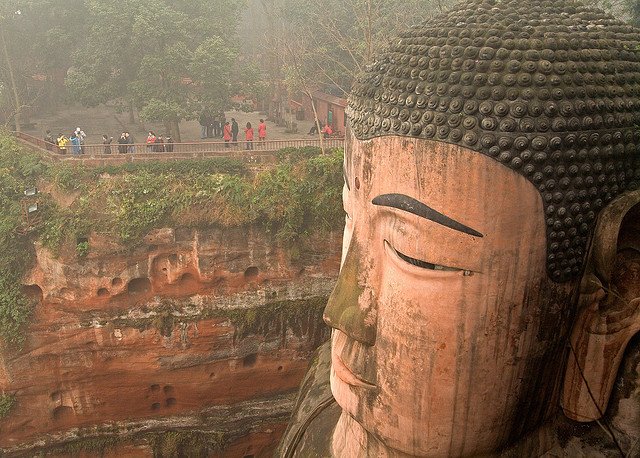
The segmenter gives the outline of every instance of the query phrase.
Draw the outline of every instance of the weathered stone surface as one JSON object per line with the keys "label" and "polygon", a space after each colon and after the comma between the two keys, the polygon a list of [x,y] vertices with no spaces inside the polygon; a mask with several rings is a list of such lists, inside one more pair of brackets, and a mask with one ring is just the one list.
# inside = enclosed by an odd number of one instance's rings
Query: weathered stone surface
{"label": "weathered stone surface", "polygon": [[640,71],[640,30],[590,6],[576,1],[539,0],[524,2],[517,0],[474,0],[459,3],[450,10],[408,30],[392,42],[388,51],[377,58],[357,80],[349,100],[348,113],[354,134],[359,140],[396,135],[457,144],[489,156],[527,178],[539,190],[544,202],[547,225],[548,271],[553,280],[563,282],[579,276],[585,259],[588,237],[599,211],[619,194],[640,185],[640,165],[636,154],[640,137],[637,125],[640,120],[638,84]]}
{"label": "weathered stone surface", "polygon": [[[3,352],[0,367],[0,390],[15,394],[18,402],[8,417],[0,421],[0,451],[18,451],[68,442],[81,437],[108,435],[110,428],[127,437],[137,432],[196,427],[225,433],[226,445],[246,449],[254,439],[267,448],[277,443],[289,414],[294,394],[305,372],[311,352],[329,336],[320,315],[333,285],[339,262],[339,235],[330,235],[312,243],[300,258],[292,259],[288,252],[259,231],[221,230],[197,231],[164,229],[148,236],[144,247],[128,252],[114,252],[110,243],[91,238],[89,257],[83,260],[62,256],[57,258],[38,246],[37,263],[26,281],[29,293],[40,299],[22,352]],[[243,443],[242,435],[255,438]]]}

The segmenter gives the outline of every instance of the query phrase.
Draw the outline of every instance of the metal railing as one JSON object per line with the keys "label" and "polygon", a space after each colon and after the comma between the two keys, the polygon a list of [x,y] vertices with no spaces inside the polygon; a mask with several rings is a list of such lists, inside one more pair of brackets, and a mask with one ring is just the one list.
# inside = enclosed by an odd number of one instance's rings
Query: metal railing
{"label": "metal railing", "polygon": [[[239,140],[235,142],[214,141],[170,143],[149,143],[119,144],[115,139],[109,145],[101,144],[85,144],[78,147],[69,142],[63,150],[56,145],[22,132],[12,132],[17,138],[39,149],[50,153],[57,159],[85,158],[110,159],[125,156],[134,156],[139,159],[170,158],[178,159],[198,157],[236,157],[260,155],[270,155],[284,148],[320,147],[321,143],[319,138],[307,139],[275,140],[254,141],[248,142]],[[323,143],[325,148],[335,148],[344,146],[344,138],[324,138]]]}

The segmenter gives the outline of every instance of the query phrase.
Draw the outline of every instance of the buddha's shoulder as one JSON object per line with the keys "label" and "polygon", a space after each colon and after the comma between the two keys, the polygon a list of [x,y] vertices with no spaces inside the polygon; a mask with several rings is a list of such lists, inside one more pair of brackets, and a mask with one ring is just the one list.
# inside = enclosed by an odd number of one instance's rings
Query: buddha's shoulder
{"label": "buddha's shoulder", "polygon": [[330,342],[325,342],[316,352],[311,365],[302,383],[290,422],[275,456],[282,457],[330,457],[330,445],[332,433],[341,411],[331,393],[329,379],[331,364],[331,355]]}

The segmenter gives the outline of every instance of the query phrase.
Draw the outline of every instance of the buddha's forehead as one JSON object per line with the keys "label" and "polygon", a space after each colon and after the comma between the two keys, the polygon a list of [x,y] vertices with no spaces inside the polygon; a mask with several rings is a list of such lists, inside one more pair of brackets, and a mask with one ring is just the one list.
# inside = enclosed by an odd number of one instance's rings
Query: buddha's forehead
{"label": "buddha's forehead", "polygon": [[[541,198],[535,186],[519,174],[486,156],[459,145],[444,142],[399,136],[385,136],[366,140],[351,139],[345,153],[345,180],[350,187],[356,186],[361,199],[368,203],[377,195],[392,193],[406,194],[414,198],[444,205],[448,211],[458,212],[461,208],[478,207],[484,209],[485,217],[496,216],[502,205],[517,206],[528,201],[527,212],[536,218],[543,216]],[[487,203],[492,208],[490,212],[486,211]]]}
{"label": "buddha's forehead", "polygon": [[460,145],[488,157],[524,177],[538,189],[544,203],[547,228],[547,268],[549,276],[556,281],[567,281],[582,272],[588,238],[599,210],[619,194],[638,187],[640,180],[639,142],[640,104],[640,35],[638,30],[594,9],[572,1],[517,0],[495,1],[471,0],[402,34],[358,79],[354,85],[347,112],[354,137],[360,140],[389,136],[404,136]]}

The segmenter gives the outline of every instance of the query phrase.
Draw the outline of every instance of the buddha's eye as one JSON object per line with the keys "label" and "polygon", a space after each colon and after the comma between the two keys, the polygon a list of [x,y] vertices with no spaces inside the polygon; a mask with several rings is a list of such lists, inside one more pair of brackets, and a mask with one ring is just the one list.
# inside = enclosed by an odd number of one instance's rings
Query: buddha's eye
{"label": "buddha's eye", "polygon": [[462,269],[436,264],[421,260],[413,258],[402,253],[393,247],[389,242],[385,240],[385,244],[402,260],[407,263],[420,268],[427,269],[445,271],[462,271]]}

